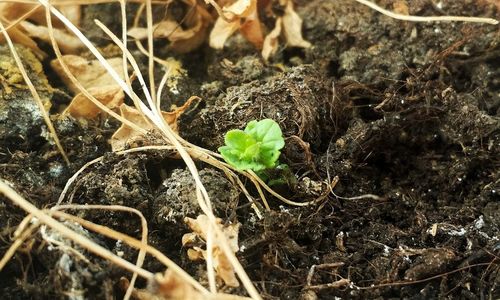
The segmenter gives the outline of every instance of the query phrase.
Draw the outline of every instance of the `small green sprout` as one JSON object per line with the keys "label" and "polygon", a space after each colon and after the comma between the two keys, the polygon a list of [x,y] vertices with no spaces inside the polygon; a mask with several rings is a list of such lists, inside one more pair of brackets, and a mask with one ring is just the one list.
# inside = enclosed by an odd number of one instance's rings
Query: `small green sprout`
{"label": "small green sprout", "polygon": [[218,149],[225,161],[238,170],[251,170],[258,172],[267,169],[271,169],[276,167],[281,150],[285,144],[280,127],[273,119],[264,119],[260,121],[253,120],[248,123],[244,131],[236,129],[228,131],[225,136],[225,145]]}

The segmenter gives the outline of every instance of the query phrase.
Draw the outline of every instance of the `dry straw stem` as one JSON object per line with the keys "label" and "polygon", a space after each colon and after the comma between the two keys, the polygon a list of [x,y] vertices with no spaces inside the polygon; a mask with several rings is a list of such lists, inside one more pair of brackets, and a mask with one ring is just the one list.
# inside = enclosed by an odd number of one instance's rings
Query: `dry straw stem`
{"label": "dry straw stem", "polygon": [[[112,3],[117,1],[115,0],[54,0],[50,1],[51,5],[63,6],[80,5],[88,5],[99,4]],[[10,2],[26,4],[38,4],[41,2],[38,0],[2,0],[2,2]],[[165,0],[151,0],[151,3],[156,4],[165,4]],[[146,1],[144,0],[127,0],[127,2],[132,3],[143,3]]]}
{"label": "dry straw stem", "polygon": [[[255,202],[239,177],[227,166],[223,163],[207,154],[199,151],[197,149],[187,148],[188,151],[192,157],[208,164],[223,171],[232,183],[239,186],[256,211],[257,215],[261,216],[262,214],[259,209],[255,206]],[[70,188],[83,171],[92,165],[102,161],[104,157],[102,156],[88,162],[72,175],[72,177],[67,181],[65,186],[58,199],[56,206],[61,204],[64,200]],[[118,155],[123,155],[131,153],[147,151],[173,151],[172,156],[176,158],[176,152],[174,147],[170,145],[158,145],[156,146],[146,146],[140,147],[119,151],[114,153]],[[243,175],[249,177],[249,173],[243,173]]]}
{"label": "dry straw stem", "polygon": [[[66,213],[58,211],[50,211],[51,214],[64,219],[73,221],[88,229],[113,239],[122,241],[132,247],[139,249],[148,253],[155,257],[162,263],[177,274],[184,280],[190,284],[200,292],[207,295],[210,293],[198,282],[195,280],[186,272],[158,250],[144,243],[129,236],[114,230],[108,227],[100,225]],[[151,280],[153,278],[146,278]]]}
{"label": "dry straw stem", "polygon": [[[141,222],[141,244],[147,244],[148,234],[148,225],[146,220],[142,213],[136,209],[128,207],[117,205],[75,205],[69,204],[71,205],[61,205],[51,208],[51,210],[61,210],[65,209],[80,210],[99,210],[120,211],[132,213],[136,215],[140,218]],[[124,296],[124,300],[128,300],[133,292],[134,287],[138,274],[134,272],[130,281],[129,286]],[[146,252],[144,248],[140,248],[136,264],[137,267],[141,268],[144,262]]]}
{"label": "dry straw stem", "polygon": [[[211,204],[207,192],[202,184],[194,162],[186,150],[177,139],[175,134],[162,117],[160,112],[157,111],[137,65],[134,59],[118,39],[103,26],[100,26],[126,54],[143,88],[149,108],[142,102],[137,100],[136,104],[140,109],[163,134],[167,142],[173,144],[180,155],[185,162],[195,181],[197,188],[198,202],[202,210],[209,218],[213,227],[215,238],[220,239],[220,243],[225,254],[233,265],[237,274],[250,295],[255,299],[260,299],[260,296],[237,259],[231,251],[226,238],[221,231],[216,225],[216,220],[211,209]],[[130,97],[135,98],[135,94],[109,65],[99,52],[83,34],[68,20],[56,9],[49,4],[46,0],[40,0],[40,3],[44,5],[72,31],[90,50],[107,70],[113,78],[123,89]],[[210,273],[214,270],[208,270]],[[99,22],[96,22],[99,26]]]}
{"label": "dry straw stem", "polygon": [[[146,5],[142,4],[138,7],[138,8],[136,13],[134,17],[133,26],[135,28],[139,27],[139,23],[141,15]],[[145,49],[140,40],[136,39],[134,39],[135,44],[138,49],[142,53],[146,56],[150,56],[149,52]],[[153,55],[153,59],[157,62],[162,65],[165,65],[165,61],[160,58]],[[127,39],[127,35],[126,26],[122,26],[122,32],[124,32],[126,36],[121,39],[125,41]],[[161,99],[159,97],[161,96],[158,96],[157,102],[157,106],[161,103]]]}
{"label": "dry straw stem", "polygon": [[131,263],[117,256],[105,248],[97,244],[88,238],[81,235],[65,226],[46,213],[42,211],[26,200],[18,194],[10,187],[2,181],[0,181],[0,193],[4,194],[7,198],[37,219],[40,223],[44,224],[57,231],[64,237],[73,241],[91,252],[96,254],[113,263],[139,275],[147,279],[152,279],[154,275],[150,272],[138,267]]}
{"label": "dry straw stem", "polygon": [[[0,272],[14,255],[17,250],[28,238],[32,237],[33,233],[37,230],[40,224],[37,222],[30,224],[29,227],[23,226],[21,225],[27,220],[28,222],[32,220],[32,215],[28,215],[18,227],[16,231],[17,234],[14,235],[15,239],[0,261]],[[19,230],[21,228],[24,230]]]}
{"label": "dry straw stem", "polygon": [[[49,35],[54,52],[62,68],[68,77],[71,81],[80,91],[84,95],[94,104],[102,110],[107,113],[121,122],[142,133],[147,134],[145,130],[133,123],[122,117],[110,109],[95,98],[78,80],[71,72],[69,68],[62,57],[62,54],[58,46],[53,33],[53,28],[49,9],[46,9],[46,15],[47,25],[49,29]],[[118,76],[116,73],[115,71],[115,75]]]}
{"label": "dry straw stem", "polygon": [[[33,7],[23,15],[21,16],[17,19],[9,23],[9,24],[6,28],[5,26],[5,30],[2,30],[2,32],[7,31],[26,19],[38,9],[42,6],[39,4],[34,6]],[[2,22],[7,21],[4,17],[0,16]]]}
{"label": "dry straw stem", "polygon": [[[4,257],[2,258],[0,266],[3,267],[10,257],[7,256],[13,254],[11,248],[15,251],[26,237],[28,237],[40,224],[44,224],[60,233],[64,237],[75,242],[84,248],[148,280],[154,280],[154,274],[121,258],[87,238],[75,232],[53,218],[53,216],[78,223],[84,227],[110,238],[117,240],[121,240],[125,243],[140,250],[138,261],[141,265],[146,251],[155,257],[166,266],[173,271],[199,291],[208,295],[208,291],[183,270],[156,249],[148,245],[145,241],[147,232],[143,231],[142,241],[137,240],[127,235],[118,232],[107,227],[96,224],[57,210],[58,209],[102,209],[128,211],[136,213],[133,209],[120,206],[82,205],[63,205],[50,210],[41,211],[19,195],[15,191],[2,181],[0,181],[0,192],[30,214],[21,224],[19,228],[26,228],[25,224],[33,219],[36,221],[20,234],[18,234],[18,238],[19,242],[15,242]],[[141,217],[142,224],[147,226],[143,217]]]}
{"label": "dry straw stem", "polygon": [[[221,243],[222,249],[234,267],[237,274],[252,298],[256,299],[260,299],[260,296],[248,277],[248,276],[230,248],[227,240],[225,236],[221,231],[216,224],[216,220],[211,209],[211,203],[207,192],[202,183],[195,165],[188,151],[193,149],[185,148],[181,143],[181,139],[161,117],[160,119],[160,124],[156,123],[155,120],[151,120],[164,135],[167,141],[172,143],[185,162],[193,177],[197,187],[196,191],[199,204],[202,210],[209,218],[211,222],[213,231],[215,238],[221,239]],[[96,22],[115,43],[117,45],[124,51],[126,50],[120,40],[103,25],[97,21]],[[135,69],[139,72],[138,67],[134,59],[128,51],[127,56],[133,67]],[[210,261],[212,258],[209,252],[207,259],[207,265],[212,265]],[[155,106],[150,104],[153,114],[155,111]],[[214,275],[209,275],[209,279],[214,280]],[[211,284],[212,288],[216,285],[213,281]],[[209,269],[208,273],[213,272],[213,269]],[[208,240],[212,238],[211,236],[207,236]],[[137,75],[140,79],[140,74]]]}
{"label": "dry straw stem", "polygon": [[[154,124],[158,127],[164,135],[166,141],[172,143],[173,147],[181,156],[192,174],[197,186],[197,192],[199,205],[212,222],[213,237],[222,241],[223,249],[225,253],[234,265],[237,272],[240,278],[250,294],[255,299],[260,299],[260,297],[249,279],[234,255],[230,250],[224,236],[215,224],[215,217],[212,212],[209,198],[207,193],[202,184],[193,161],[190,155],[210,162],[215,165],[214,161],[218,161],[218,167],[222,169],[227,174],[231,174],[230,167],[213,158],[212,153],[204,149],[189,144],[176,135],[164,121],[161,116],[160,112],[157,108],[160,100],[156,97],[154,89],[150,95],[143,78],[135,61],[126,48],[126,43],[122,43],[117,39],[112,39],[122,48],[124,56],[124,68],[127,66],[125,59],[126,57],[132,65],[144,90],[146,99],[149,107],[146,106],[132,90],[129,82],[124,82],[119,78],[114,70],[110,67],[102,56],[81,32],[45,0],[40,0],[40,2],[49,9],[72,31],[80,38],[85,45],[89,48],[122,88],[134,101],[138,109]],[[355,0],[385,14],[398,19],[413,21],[461,21],[484,22],[492,24],[497,24],[496,20],[480,18],[445,17],[422,17],[402,16],[382,9],[368,1],[360,0]],[[149,56],[148,69],[151,76],[154,66],[151,62],[155,59],[152,47],[152,23],[150,6],[155,2],[147,0],[148,10],[147,14],[148,20],[148,40]],[[272,194],[281,200],[291,205],[297,205],[302,206],[316,203],[315,201],[304,203],[298,203],[289,201],[273,191],[254,174],[242,172],[243,174],[251,179],[257,186],[261,185]],[[67,230],[66,233],[70,232],[76,235],[77,243],[85,243],[92,242],[83,237],[79,236],[49,216],[44,216],[50,219],[45,219],[41,218],[32,212],[34,216],[38,218],[43,222],[57,230]],[[131,263],[122,261],[118,258],[114,258],[110,260],[131,270],[135,270],[139,275],[147,277],[152,275],[148,272],[140,268],[136,269]],[[135,124],[127,124],[127,120],[125,120],[105,107],[99,106],[99,102],[91,96],[89,98],[99,107],[121,121],[141,132],[141,128],[134,128]],[[162,254],[148,246],[140,242],[132,239],[127,241],[132,245],[135,241],[135,245],[140,249],[147,248],[148,251],[157,252],[156,254],[161,256]],[[111,1],[67,1],[63,4],[76,4],[103,3]],[[16,203],[31,212],[32,211],[36,212],[36,208],[27,206],[18,198]],[[98,252],[103,251],[104,255],[109,255],[106,249],[92,248],[92,244],[85,244],[89,247]],[[214,271],[209,268],[210,286],[213,291],[213,274],[210,273]],[[81,223],[91,227],[96,225],[84,220],[79,220]],[[111,231],[114,237],[127,237],[117,232]],[[113,35],[105,30],[108,28],[101,26],[109,36]],[[58,48],[53,37],[51,39],[56,48]],[[59,1],[53,1],[52,4],[59,4]],[[31,0],[24,3],[36,3]],[[258,191],[263,196],[262,190]],[[122,6],[124,6],[123,0],[121,0]],[[123,28],[127,29],[125,23]],[[16,0],[18,3],[22,1]],[[145,1],[137,1],[143,3]],[[82,91],[85,94],[84,88]]]}
{"label": "dry straw stem", "polygon": [[367,6],[385,15],[395,19],[407,21],[418,22],[432,22],[445,21],[462,22],[483,23],[495,25],[499,24],[499,21],[491,18],[474,17],[456,16],[427,16],[429,17],[420,16],[402,15],[385,9],[370,1],[366,0],[355,0],[355,1]]}
{"label": "dry straw stem", "polygon": [[[196,187],[196,191],[198,202],[204,213],[208,215],[209,213],[213,214],[211,211],[211,203],[209,199],[208,194],[202,184],[200,179],[199,184],[196,180],[199,176],[193,160],[178,140],[176,134],[168,125],[162,117],[159,117],[160,123],[156,123],[154,119],[150,118],[153,123],[160,129],[167,141],[173,144],[187,165],[192,175],[195,179]],[[130,53],[126,49],[121,41],[101,23],[96,20],[96,24],[121,48],[123,52],[127,54],[127,57],[132,64],[133,68],[138,70],[138,67]],[[207,266],[207,270],[211,292],[216,293],[215,273],[214,273],[211,249],[208,250]],[[155,113],[157,106],[151,101],[149,103],[152,113]],[[207,237],[207,245],[211,245],[214,235],[210,234]],[[225,236],[219,234],[219,238],[222,239],[223,243],[227,243]],[[149,61],[153,62],[153,54],[150,49]],[[152,32],[152,28],[148,28],[148,39],[153,37],[149,33]],[[239,276],[247,276],[242,267],[240,269],[244,272]],[[182,151],[184,151],[186,155],[184,158]],[[235,257],[235,262],[239,264],[239,263]],[[253,287],[253,285],[249,280],[249,284]],[[151,17],[149,14],[147,18]]]}

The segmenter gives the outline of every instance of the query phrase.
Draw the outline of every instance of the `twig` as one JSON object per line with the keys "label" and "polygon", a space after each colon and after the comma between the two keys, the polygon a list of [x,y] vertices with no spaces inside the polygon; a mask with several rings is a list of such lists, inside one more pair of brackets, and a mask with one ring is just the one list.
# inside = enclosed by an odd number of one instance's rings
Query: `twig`
{"label": "twig", "polygon": [[460,22],[483,23],[496,25],[500,22],[498,20],[490,18],[475,17],[455,16],[428,16],[430,17],[420,16],[402,15],[385,9],[370,1],[366,0],[355,0],[355,1],[367,6],[385,15],[395,19],[407,21],[418,22],[432,22],[447,21]]}

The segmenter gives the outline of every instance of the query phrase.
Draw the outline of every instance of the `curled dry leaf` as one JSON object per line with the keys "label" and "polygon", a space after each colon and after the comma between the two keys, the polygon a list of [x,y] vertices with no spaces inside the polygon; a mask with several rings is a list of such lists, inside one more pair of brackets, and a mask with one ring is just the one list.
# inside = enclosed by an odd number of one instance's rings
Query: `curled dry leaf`
{"label": "curled dry leaf", "polygon": [[[190,7],[187,14],[183,18],[182,24],[178,23],[173,16],[169,15],[162,21],[153,25],[153,38],[167,38],[171,43],[169,47],[174,51],[180,53],[185,53],[193,50],[199,47],[207,38],[209,25],[212,23],[212,17],[202,5],[198,5],[197,0],[190,0],[186,2]],[[126,33],[130,36],[136,39],[141,40],[146,39],[148,35],[148,29],[143,27],[133,27]]]}
{"label": "curled dry leaf", "polygon": [[279,40],[278,40],[282,30],[282,21],[281,17],[278,17],[276,21],[274,29],[266,36],[263,43],[263,47],[261,53],[262,56],[266,61],[277,52],[279,44]]}
{"label": "curled dry leaf", "polygon": [[[112,136],[110,140],[110,143],[113,151],[118,151],[123,150],[129,147],[133,148],[134,147],[150,144],[152,144],[146,140],[148,139],[139,132],[128,126],[129,125],[122,124],[118,129]],[[123,103],[120,107],[120,115],[124,118],[128,120],[142,128],[148,131],[153,131],[154,127],[147,121],[146,122],[146,117],[133,107],[129,106]],[[149,138],[151,139],[152,135]]]}
{"label": "curled dry leaf", "polygon": [[208,36],[208,31],[210,26],[213,22],[212,16],[208,12],[203,6],[198,4],[195,0],[189,0],[193,3],[190,4],[195,7],[186,17],[184,23],[187,28],[193,28],[193,34],[188,38],[181,38],[178,36],[176,40],[172,40],[172,43],[168,46],[174,51],[180,53],[186,53],[196,49],[203,44],[206,40]]}
{"label": "curled dry leaf", "polygon": [[[101,64],[98,60],[89,61],[79,56],[71,55],[65,55],[62,58],[72,74],[77,78],[82,86],[101,103],[111,109],[119,107],[123,102],[125,95],[121,88]],[[55,59],[50,63],[53,69],[72,92],[76,94],[62,115],[69,114],[76,118],[92,119],[99,115],[102,111],[78,89],[64,71],[59,60]],[[121,58],[113,58],[106,60],[119,75],[121,79],[124,79],[123,67]]]}
{"label": "curled dry leaf", "polygon": [[[142,289],[134,288],[132,292],[132,299],[143,300],[187,300],[185,299],[194,300],[201,300],[206,299],[206,296],[197,291],[196,289],[170,269],[165,272],[165,275],[160,274],[156,274],[150,281],[147,289]],[[124,276],[120,280],[120,286],[123,291],[127,290],[130,284],[130,282]]]}
{"label": "curled dry leaf", "polygon": [[227,18],[231,19],[233,17],[239,18],[243,18],[248,16],[253,13],[256,9],[256,0],[237,0],[232,4],[223,8],[223,13],[228,13],[234,15]]}
{"label": "curled dry leaf", "polygon": [[[118,85],[105,68],[101,64],[98,60],[94,60],[90,61],[80,56],[72,55],[64,55],[62,58],[71,72],[86,89],[91,88],[102,87],[112,85]],[[72,82],[71,80],[64,71],[58,59],[51,60],[51,66],[53,69],[73,93],[79,93],[80,91]],[[124,80],[123,63],[122,58],[110,58],[107,61],[118,74],[122,80]]]}
{"label": "curled dry leaf", "polygon": [[62,5],[60,6],[56,6],[61,13],[73,24],[77,26],[80,24],[81,18],[81,10],[80,5]]}
{"label": "curled dry leaf", "polygon": [[[210,34],[209,43],[212,48],[218,49],[222,49],[227,39],[238,30],[242,33],[242,35],[256,47],[262,50],[263,59],[267,60],[276,53],[279,45],[279,36],[283,33],[288,46],[307,48],[312,45],[302,37],[302,20],[299,15],[295,12],[292,0],[280,0],[279,4],[285,7],[283,17],[277,17],[274,28],[265,38],[260,20],[258,14],[257,1],[247,0],[237,0],[237,1],[222,10],[231,15],[231,22],[227,22],[221,17],[218,18]],[[258,4],[264,7],[271,5],[269,1],[263,1]],[[226,14],[226,19],[229,18]]]}
{"label": "curled dry leaf", "polygon": [[260,21],[258,15],[258,10],[254,9],[245,19],[245,20],[241,26],[240,31],[243,36],[257,48],[260,49],[262,48],[264,39],[264,35]]}
{"label": "curled dry leaf", "polygon": [[[144,115],[135,108],[122,103],[120,107],[120,112],[121,116],[147,131],[151,133],[148,137],[144,136],[143,134],[124,124],[115,132],[111,138],[110,143],[113,151],[119,151],[128,148],[132,148],[141,145],[150,145],[164,142],[163,141],[160,135],[154,135],[155,127],[150,122],[146,120]],[[166,123],[176,132],[178,131],[177,121],[180,116],[192,103],[194,101],[200,99],[194,95],[182,106],[170,112],[161,112]]]}
{"label": "curled dry leaf", "polygon": [[[58,45],[63,53],[77,53],[84,46],[80,39],[64,30],[56,28],[53,28],[53,34],[56,41]],[[29,36],[39,38],[39,39],[50,43],[50,31],[48,27],[39,25],[35,25],[27,21],[23,21],[21,24],[22,28],[26,31]]]}
{"label": "curled dry leaf", "polygon": [[279,44],[279,36],[283,33],[288,46],[308,48],[312,45],[307,41],[303,39],[301,31],[302,23],[300,16],[294,11],[292,0],[280,0],[281,5],[285,6],[285,11],[283,17],[277,17],[273,30],[265,37],[261,54],[266,61],[277,52]]}
{"label": "curled dry leaf", "polygon": [[222,49],[227,39],[238,30],[240,30],[244,37],[258,48],[262,48],[264,38],[260,20],[259,20],[256,0],[237,0],[237,1],[223,8],[223,12],[227,13],[226,18],[232,21],[228,22],[221,17],[219,16],[210,34],[209,41],[209,45],[213,48],[218,49]]}
{"label": "curled dry leaf", "polygon": [[293,2],[290,0],[288,0],[286,6],[284,14],[282,19],[283,25],[283,29],[288,46],[295,47],[309,48],[311,45],[309,42],[303,39],[301,31],[302,25],[302,20],[298,14],[295,11],[293,7]]}
{"label": "curled dry leaf", "polygon": [[[98,116],[103,111],[98,107],[85,96],[81,93],[78,93],[72,100],[68,107],[64,110],[63,115],[68,114],[76,118],[92,119]],[[123,91],[120,86],[113,85],[109,86],[88,89],[89,93],[94,96],[97,100],[109,108],[112,109],[119,107],[123,102],[125,96]]]}
{"label": "curled dry leaf", "polygon": [[209,40],[209,44],[211,48],[217,49],[221,49],[224,47],[225,41],[239,29],[241,25],[239,19],[235,21],[231,22],[226,22],[223,18],[219,17],[216,22],[210,34]]}
{"label": "curled dry leaf", "polygon": [[[188,250],[188,257],[193,260],[207,259],[207,251],[194,245],[196,240],[199,239],[206,241],[208,228],[212,226],[207,216],[205,215],[201,215],[196,218],[198,219],[185,218],[185,222],[193,232],[184,235],[182,239],[183,246],[193,247]],[[219,242],[215,240],[212,247],[212,255],[213,263],[216,273],[224,282],[227,286],[236,287],[240,286],[236,276],[234,269],[232,265],[222,249]],[[232,251],[236,253],[239,249],[238,242],[238,234],[241,223],[236,224],[222,225],[222,220],[218,218],[216,226],[220,227],[227,240]]]}
{"label": "curled dry leaf", "polygon": [[[30,48],[40,57],[44,57],[45,53],[40,49],[32,38],[37,38],[50,43],[50,39],[48,34],[49,30],[46,23],[45,8],[41,5],[37,3],[32,4],[16,2],[4,2],[0,3],[0,20],[6,28],[12,40],[17,43],[21,44]],[[64,53],[74,53],[84,45],[73,36],[66,32],[62,24],[57,18],[53,18],[52,22],[54,27],[56,41]],[[79,5],[58,5],[54,6],[73,23],[78,27],[81,13]],[[3,36],[0,36],[0,42],[3,42]],[[26,20],[32,21],[32,23],[27,22]],[[39,28],[44,26],[44,29]]]}

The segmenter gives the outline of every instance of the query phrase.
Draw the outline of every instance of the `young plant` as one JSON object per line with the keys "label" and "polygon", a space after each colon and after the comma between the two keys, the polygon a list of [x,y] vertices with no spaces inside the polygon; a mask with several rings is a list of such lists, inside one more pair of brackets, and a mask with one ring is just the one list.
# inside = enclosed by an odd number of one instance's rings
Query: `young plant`
{"label": "young plant", "polygon": [[264,119],[260,121],[253,120],[249,122],[243,131],[238,129],[228,131],[225,136],[225,145],[218,149],[225,161],[234,167],[239,170],[252,170],[256,173],[266,169],[271,169],[277,166],[281,150],[285,144],[280,127],[273,119]]}

